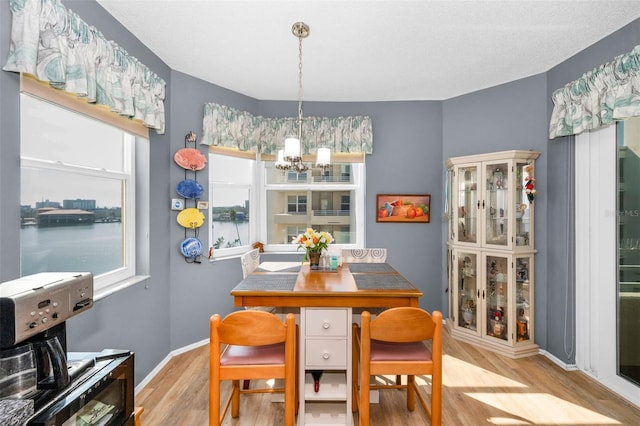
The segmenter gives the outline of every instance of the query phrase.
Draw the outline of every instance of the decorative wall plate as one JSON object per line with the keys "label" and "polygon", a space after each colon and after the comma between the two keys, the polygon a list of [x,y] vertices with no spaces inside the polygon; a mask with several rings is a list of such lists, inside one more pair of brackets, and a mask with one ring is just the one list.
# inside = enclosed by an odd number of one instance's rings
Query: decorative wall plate
{"label": "decorative wall plate", "polygon": [[177,164],[187,170],[196,171],[201,170],[205,167],[207,160],[205,155],[201,153],[198,149],[194,148],[180,148],[174,155],[174,159]]}
{"label": "decorative wall plate", "polygon": [[203,244],[199,239],[194,237],[189,237],[191,238],[187,238],[181,243],[180,248],[181,253],[186,257],[195,257],[201,255],[203,250]]}
{"label": "decorative wall plate", "polygon": [[177,184],[176,190],[178,194],[185,198],[195,199],[199,199],[203,194],[204,188],[200,183],[195,180],[191,179],[185,179]]}
{"label": "decorative wall plate", "polygon": [[181,211],[177,216],[177,222],[185,228],[192,229],[198,228],[203,225],[205,218],[202,212],[195,208],[188,208]]}

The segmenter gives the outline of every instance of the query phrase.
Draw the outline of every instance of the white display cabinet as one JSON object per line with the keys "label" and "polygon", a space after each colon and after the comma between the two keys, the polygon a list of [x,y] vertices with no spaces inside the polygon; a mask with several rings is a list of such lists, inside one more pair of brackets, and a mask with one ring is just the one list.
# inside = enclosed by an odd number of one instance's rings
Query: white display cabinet
{"label": "white display cabinet", "polygon": [[453,337],[473,343],[514,358],[538,354],[538,346],[534,342],[534,205],[527,197],[525,183],[528,176],[532,177],[534,160],[540,155],[536,151],[506,151],[494,153],[452,158],[447,161],[449,187],[447,204],[450,214],[448,252],[449,317],[447,323]]}

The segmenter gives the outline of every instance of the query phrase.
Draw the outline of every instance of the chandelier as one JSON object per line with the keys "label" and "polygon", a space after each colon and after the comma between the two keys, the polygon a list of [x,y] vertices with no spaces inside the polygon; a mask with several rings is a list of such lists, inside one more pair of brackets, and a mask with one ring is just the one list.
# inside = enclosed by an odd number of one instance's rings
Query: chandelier
{"label": "chandelier", "polygon": [[[284,145],[284,149],[278,150],[278,153],[275,167],[280,170],[286,171],[290,170],[299,173],[307,171],[308,167],[302,160],[301,148],[303,119],[302,114],[302,40],[308,36],[310,31],[308,25],[303,22],[295,22],[292,27],[292,34],[298,38],[298,51],[299,55],[298,76],[298,106],[297,129],[297,137],[286,137]],[[325,169],[331,165],[331,152],[329,148],[323,147],[318,147],[316,154],[316,166]]]}

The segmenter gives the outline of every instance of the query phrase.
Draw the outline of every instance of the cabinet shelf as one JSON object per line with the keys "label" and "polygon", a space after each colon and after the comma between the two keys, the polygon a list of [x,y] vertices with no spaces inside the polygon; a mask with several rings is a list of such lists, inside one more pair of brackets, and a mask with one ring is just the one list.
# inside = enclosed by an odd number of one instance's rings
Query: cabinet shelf
{"label": "cabinet shelf", "polygon": [[345,405],[337,403],[329,403],[316,402],[305,404],[304,424],[309,425],[343,425],[348,424],[347,414],[345,410]]}
{"label": "cabinet shelf", "polygon": [[344,372],[330,372],[324,371],[320,379],[320,385],[319,392],[314,392],[314,381],[312,376],[309,372],[305,376],[304,393],[306,401],[346,401],[347,397],[347,390],[346,377]]}
{"label": "cabinet shelf", "polygon": [[[352,425],[353,419],[351,408],[351,354],[352,312],[351,308],[328,308],[317,307],[309,308],[303,307],[300,312],[300,333],[299,352],[300,358],[299,373],[300,385],[298,390],[300,402],[298,414],[298,425]],[[319,392],[314,391],[314,380],[310,370],[321,370]]]}

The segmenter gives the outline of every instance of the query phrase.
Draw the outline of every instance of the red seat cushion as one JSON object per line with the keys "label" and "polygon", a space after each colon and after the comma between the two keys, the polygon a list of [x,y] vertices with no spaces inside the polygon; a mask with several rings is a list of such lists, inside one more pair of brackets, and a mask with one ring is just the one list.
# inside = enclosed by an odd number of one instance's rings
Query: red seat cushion
{"label": "red seat cushion", "polygon": [[432,357],[430,350],[425,345],[423,342],[416,342],[402,343],[388,342],[376,340],[371,340],[371,361],[431,361]]}
{"label": "red seat cushion", "polygon": [[275,364],[284,364],[285,360],[285,343],[274,344],[259,346],[246,346],[228,345],[222,354],[220,360],[220,365],[252,365]]}

